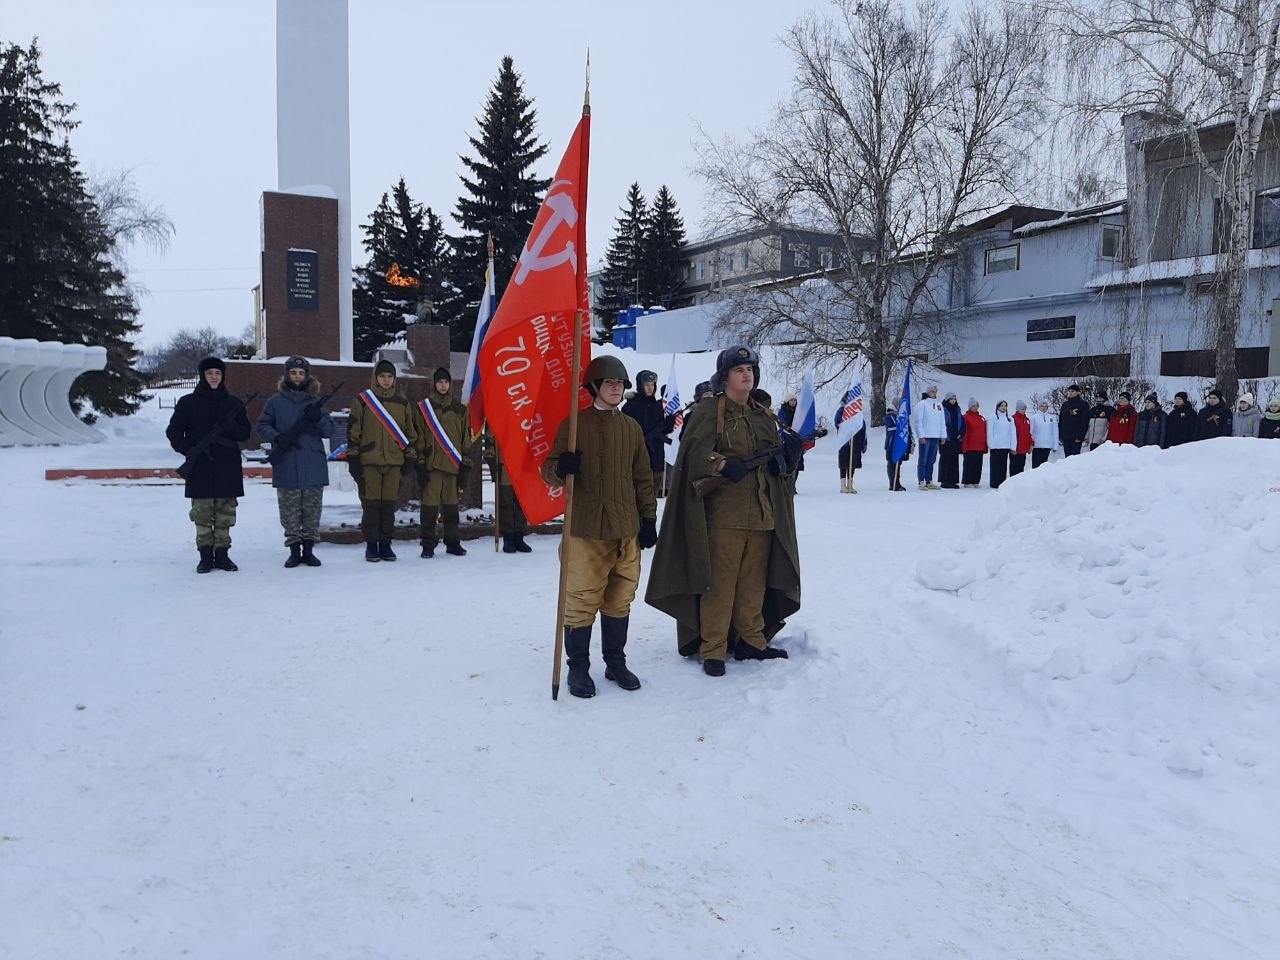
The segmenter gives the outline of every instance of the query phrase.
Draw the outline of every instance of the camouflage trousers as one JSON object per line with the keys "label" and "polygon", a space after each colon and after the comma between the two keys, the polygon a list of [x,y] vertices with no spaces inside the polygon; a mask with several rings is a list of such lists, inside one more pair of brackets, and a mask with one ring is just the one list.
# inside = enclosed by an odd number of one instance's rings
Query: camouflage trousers
{"label": "camouflage trousers", "polygon": [[284,544],[288,546],[306,541],[314,542],[318,541],[318,526],[322,510],[323,486],[303,489],[277,489],[278,512],[281,525],[284,531]]}
{"label": "camouflage trousers", "polygon": [[196,547],[227,547],[231,545],[230,529],[236,522],[237,498],[192,499],[189,517],[196,526]]}

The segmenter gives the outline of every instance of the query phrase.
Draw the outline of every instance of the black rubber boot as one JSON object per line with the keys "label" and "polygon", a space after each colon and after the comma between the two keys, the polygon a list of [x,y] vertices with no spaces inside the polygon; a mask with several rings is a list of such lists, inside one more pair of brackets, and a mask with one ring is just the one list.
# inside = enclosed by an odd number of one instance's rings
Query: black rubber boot
{"label": "black rubber boot", "polygon": [[302,563],[301,552],[301,543],[294,543],[289,546],[290,554],[288,558],[284,563],[284,567],[291,569],[297,567]]}
{"label": "black rubber boot", "polygon": [[513,535],[515,551],[519,553],[532,553],[532,548],[525,542],[523,533],[518,533]]}
{"label": "black rubber boot", "polygon": [[705,674],[712,677],[720,677],[725,675],[725,661],[716,659],[708,659],[703,661],[703,669]]}
{"label": "black rubber boot", "polygon": [[629,622],[629,617],[618,618],[601,615],[602,657],[606,665],[605,679],[612,681],[625,690],[638,690],[641,686],[639,679],[627,668],[625,654]]}
{"label": "black rubber boot", "polygon": [[240,568],[231,560],[228,554],[230,547],[217,547],[214,551],[214,565],[217,569],[229,572],[235,572]]}
{"label": "black rubber boot", "polygon": [[735,647],[734,658],[739,661],[754,660],[788,659],[788,653],[785,649],[767,646],[763,649],[757,649],[744,641],[739,640]]}
{"label": "black rubber boot", "polygon": [[436,535],[437,522],[439,510],[438,506],[429,506],[424,504],[421,508],[420,515],[420,539],[423,549],[422,557],[427,558],[433,556],[434,550],[438,543],[438,539]]}
{"label": "black rubber boot", "polygon": [[365,560],[369,562],[379,562],[381,559],[379,552],[379,543],[375,540],[368,540],[366,543]]}
{"label": "black rubber boot", "polygon": [[503,544],[502,548],[502,552],[508,554],[513,554],[517,552],[517,548],[515,542],[515,535],[509,534],[502,534],[502,540]]}
{"label": "black rubber boot", "polygon": [[445,540],[447,554],[455,556],[463,556],[467,555],[466,549],[461,546],[460,541],[456,540]]}
{"label": "black rubber boot", "polygon": [[565,649],[568,666],[568,689],[572,696],[583,698],[592,698],[596,692],[595,684],[589,673],[590,661],[590,645],[592,626],[575,628],[565,627]]}
{"label": "black rubber boot", "polygon": [[198,548],[200,559],[195,571],[200,574],[205,574],[214,570],[214,548],[211,546],[202,546]]}
{"label": "black rubber boot", "polygon": [[382,561],[394,561],[398,558],[391,548],[392,541],[388,539],[379,541],[378,546],[378,559]]}
{"label": "black rubber boot", "polygon": [[435,544],[433,543],[423,543],[421,549],[420,558],[431,558],[434,556]]}
{"label": "black rubber boot", "polygon": [[318,567],[322,565],[320,559],[315,556],[313,552],[315,541],[306,540],[301,543],[302,550],[301,559],[303,564],[313,567]]}

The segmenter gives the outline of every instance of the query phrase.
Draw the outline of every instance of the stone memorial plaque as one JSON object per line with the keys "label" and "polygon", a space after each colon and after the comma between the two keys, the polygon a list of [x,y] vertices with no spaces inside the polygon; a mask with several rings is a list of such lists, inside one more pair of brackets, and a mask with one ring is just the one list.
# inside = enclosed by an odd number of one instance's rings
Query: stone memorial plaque
{"label": "stone memorial plaque", "polygon": [[319,274],[319,256],[315,250],[289,249],[286,254],[286,275],[287,307],[291,310],[318,310],[320,285]]}

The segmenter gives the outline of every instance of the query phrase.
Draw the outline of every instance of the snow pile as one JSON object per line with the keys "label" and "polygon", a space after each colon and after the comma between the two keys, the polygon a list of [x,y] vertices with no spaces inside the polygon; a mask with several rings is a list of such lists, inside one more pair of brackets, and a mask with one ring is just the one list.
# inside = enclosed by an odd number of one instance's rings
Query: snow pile
{"label": "snow pile", "polygon": [[1277,729],[1280,725],[1280,631],[1275,627],[1275,585],[1280,573],[1280,444],[1223,439],[1165,451],[1111,446],[1017,477],[984,502],[962,554],[920,561],[916,577],[926,588],[955,594],[963,634],[976,640],[1003,668],[1009,684],[1066,726],[1071,736],[1105,754],[1126,756],[1129,763],[1158,765],[1180,778],[1214,778],[1243,787],[1252,782],[1276,785]]}

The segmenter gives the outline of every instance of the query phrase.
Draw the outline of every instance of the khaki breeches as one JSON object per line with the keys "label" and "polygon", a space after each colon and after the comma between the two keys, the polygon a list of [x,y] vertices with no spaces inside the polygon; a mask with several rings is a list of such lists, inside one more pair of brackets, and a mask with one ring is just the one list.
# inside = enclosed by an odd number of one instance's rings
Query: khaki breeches
{"label": "khaki breeches", "polygon": [[634,537],[617,540],[601,540],[572,536],[567,539],[569,574],[564,624],[571,628],[590,626],[594,623],[597,613],[616,618],[627,617],[638,587],[641,567],[638,539]]}

